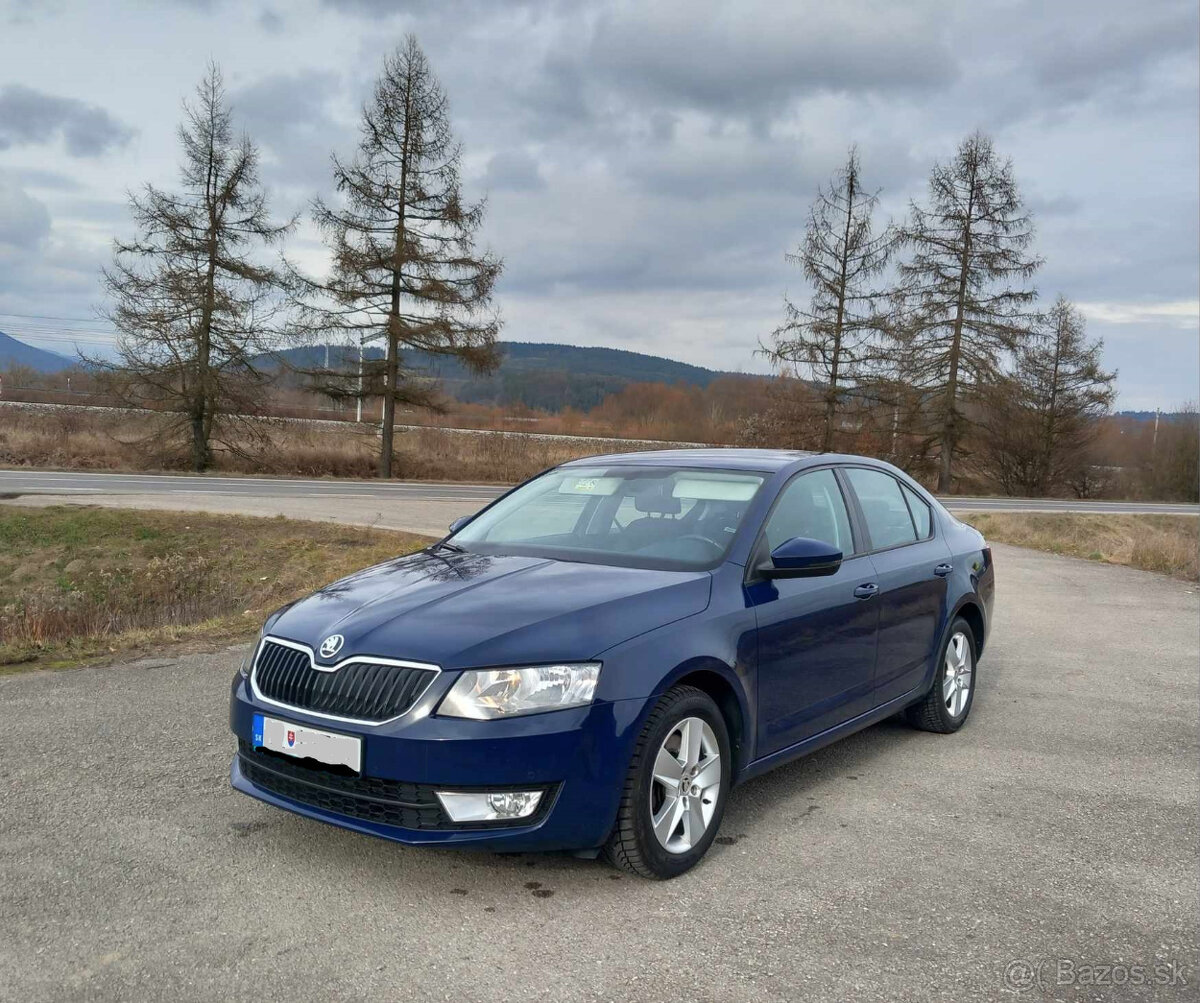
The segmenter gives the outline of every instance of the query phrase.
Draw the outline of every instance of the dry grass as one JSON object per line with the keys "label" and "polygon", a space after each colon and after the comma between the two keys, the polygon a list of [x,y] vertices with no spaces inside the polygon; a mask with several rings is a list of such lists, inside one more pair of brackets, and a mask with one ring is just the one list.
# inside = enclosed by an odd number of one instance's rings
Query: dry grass
{"label": "dry grass", "polygon": [[1024,513],[971,513],[960,517],[984,533],[989,540],[1166,574],[1192,581],[1200,580],[1200,520],[1193,516]]}
{"label": "dry grass", "polygon": [[269,611],[349,572],[420,547],[427,541],[413,535],[290,520],[68,507],[36,509],[0,507],[0,671],[22,664],[57,666],[108,656],[161,651],[164,646],[202,638],[209,643],[244,637],[256,629]]}
{"label": "dry grass", "polygon": [[[164,444],[154,435],[163,419],[155,414],[133,415],[92,410],[28,410],[0,406],[0,466],[108,470],[188,470],[188,454],[181,444]],[[523,480],[552,465],[582,456],[648,447],[621,440],[566,440],[514,434],[470,435],[434,428],[396,432],[396,478],[509,483]],[[226,443],[216,443],[214,470],[218,472],[299,476],[372,478],[375,474],[379,443],[375,426],[269,420],[254,423],[254,437],[241,430],[230,434]]]}

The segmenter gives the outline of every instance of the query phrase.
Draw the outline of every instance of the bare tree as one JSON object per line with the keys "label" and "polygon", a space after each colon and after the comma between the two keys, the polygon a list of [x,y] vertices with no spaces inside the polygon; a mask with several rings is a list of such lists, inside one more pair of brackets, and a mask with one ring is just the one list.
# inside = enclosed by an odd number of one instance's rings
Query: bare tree
{"label": "bare tree", "polygon": [[911,338],[905,347],[916,386],[923,391],[924,405],[940,431],[938,492],[952,490],[954,465],[969,418],[969,405],[1000,376],[1004,359],[1029,335],[1028,309],[1037,294],[1026,284],[1042,262],[1027,253],[1035,230],[1022,201],[1010,161],[998,158],[988,137],[977,132],[963,141],[949,164],[936,164],[930,177],[927,207],[913,203],[901,237],[911,254],[899,267],[911,319]]}
{"label": "bare tree", "polygon": [[1196,401],[1184,405],[1165,422],[1158,435],[1152,437],[1149,457],[1144,461],[1140,478],[1143,490],[1149,489],[1152,497],[1196,502],[1200,493],[1200,420]]}
{"label": "bare tree", "polygon": [[267,375],[257,367],[256,358],[275,344],[272,323],[279,305],[280,274],[263,262],[265,249],[281,240],[293,224],[272,222],[266,194],[258,179],[258,152],[248,136],[235,137],[219,68],[213,63],[197,89],[195,103],[186,102],[179,137],[184,152],[179,190],[165,191],[148,184],[128,199],[138,234],[130,241],[115,240],[113,263],[103,274],[110,303],[105,312],[118,332],[117,363],[99,363],[112,377],[111,386],[128,404],[158,408],[180,416],[167,422],[165,433],[181,432],[190,440],[191,466],[199,472],[210,466],[215,423],[219,417],[251,414],[258,406]]}
{"label": "bare tree", "polygon": [[447,99],[415,37],[411,35],[386,60],[370,101],[364,106],[358,149],[349,163],[333,156],[333,173],[340,204],[316,200],[312,213],[333,255],[332,275],[325,283],[309,282],[310,304],[305,313],[304,330],[351,341],[383,340],[383,358],[365,362],[361,382],[345,370],[325,374],[325,392],[382,398],[382,441],[377,472],[384,478],[392,474],[395,409],[397,402],[428,405],[434,400],[428,381],[413,380],[402,368],[401,350],[405,347],[458,357],[477,370],[493,367],[499,319],[489,308],[492,289],[503,265],[489,253],[478,254],[473,243],[486,206],[463,201],[460,182],[461,148],[451,134]]}
{"label": "bare tree", "polygon": [[1070,302],[1060,295],[1042,321],[1038,335],[1018,356],[1018,370],[1033,390],[1039,442],[1037,485],[1039,493],[1048,493],[1060,485],[1078,478],[1079,466],[1087,464],[1091,446],[1099,433],[1101,418],[1108,414],[1116,397],[1115,382],[1118,373],[1102,369],[1102,339],[1087,340],[1084,319]]}
{"label": "bare tree", "polygon": [[1047,495],[1063,487],[1089,484],[1086,468],[1091,464],[1091,446],[1101,430],[1100,419],[1108,413],[1115,398],[1115,372],[1106,372],[1101,365],[1102,340],[1087,340],[1084,320],[1072,304],[1060,295],[1049,311],[1039,319],[1033,336],[1018,350],[1012,372],[998,380],[984,395],[980,424],[984,466],[1009,494]]}
{"label": "bare tree", "polygon": [[876,306],[882,294],[870,285],[887,264],[896,235],[891,225],[880,234],[873,233],[872,217],[879,195],[863,187],[857,150],[852,145],[844,165],[827,186],[819,188],[809,216],[804,240],[796,253],[787,255],[787,261],[800,265],[813,290],[807,309],[785,299],[785,322],[773,332],[772,345],[763,350],[779,370],[808,377],[821,388],[819,449],[824,452],[833,450],[846,393],[862,379],[875,355],[873,351],[879,324]]}

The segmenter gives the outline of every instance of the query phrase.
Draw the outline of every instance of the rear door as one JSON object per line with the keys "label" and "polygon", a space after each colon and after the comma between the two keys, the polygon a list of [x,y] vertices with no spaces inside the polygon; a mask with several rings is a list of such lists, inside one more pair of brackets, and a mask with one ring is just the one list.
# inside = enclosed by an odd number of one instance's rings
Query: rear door
{"label": "rear door", "polygon": [[880,705],[909,692],[921,682],[935,653],[946,614],[947,590],[946,576],[950,570],[950,550],[939,534],[928,503],[897,478],[879,468],[853,467],[842,468],[869,540],[870,561],[874,568],[878,592],[873,602],[878,607],[879,619],[874,704]]}
{"label": "rear door", "polygon": [[845,557],[839,571],[832,576],[751,582],[746,589],[749,601],[754,604],[758,626],[758,755],[768,755],[807,739],[870,709],[875,659],[877,604],[855,597],[855,588],[875,577],[871,562],[854,542],[847,504],[832,468],[799,473],[781,492],[764,527],[756,553],[768,553],[787,539],[804,536],[838,545]]}

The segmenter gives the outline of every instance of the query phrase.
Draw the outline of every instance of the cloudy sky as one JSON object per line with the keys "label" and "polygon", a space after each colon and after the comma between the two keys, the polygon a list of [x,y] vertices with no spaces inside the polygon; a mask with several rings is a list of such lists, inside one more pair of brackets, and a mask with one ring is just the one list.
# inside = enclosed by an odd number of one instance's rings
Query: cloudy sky
{"label": "cloudy sky", "polygon": [[[798,242],[812,193],[857,142],[868,182],[882,189],[881,214],[903,215],[909,198],[922,198],[929,167],[978,127],[1009,157],[1037,218],[1043,299],[1061,292],[1080,303],[1120,377],[1120,408],[1172,407],[1200,395],[1199,16],[1195,0],[994,0],[654,2],[619,3],[524,0],[193,0],[178,2],[21,2],[0,4],[0,329],[62,350],[64,331],[88,340],[104,335],[98,274],[113,236],[128,229],[124,192],[144,182],[174,183],[180,106],[212,58],[222,67],[239,121],[261,146],[276,208],[290,214],[328,186],[328,154],[352,149],[358,110],[385,51],[413,30],[448,90],[470,192],[490,199],[483,241],[507,261],[497,295],[508,339],[622,347],[732,370],[762,370],[753,350],[781,318],[783,295],[804,296],[803,281],[783,257]],[[320,265],[320,246],[302,229],[292,248],[307,264]]]}

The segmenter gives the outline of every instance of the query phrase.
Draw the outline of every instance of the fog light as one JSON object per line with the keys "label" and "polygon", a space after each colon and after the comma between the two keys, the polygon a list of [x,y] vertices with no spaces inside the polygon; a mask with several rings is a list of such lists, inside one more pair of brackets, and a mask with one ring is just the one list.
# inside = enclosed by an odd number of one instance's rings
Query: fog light
{"label": "fog light", "polygon": [[438,792],[437,797],[453,822],[467,822],[516,819],[532,815],[540,802],[543,791],[449,792]]}

